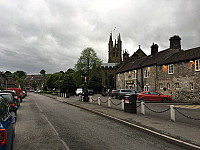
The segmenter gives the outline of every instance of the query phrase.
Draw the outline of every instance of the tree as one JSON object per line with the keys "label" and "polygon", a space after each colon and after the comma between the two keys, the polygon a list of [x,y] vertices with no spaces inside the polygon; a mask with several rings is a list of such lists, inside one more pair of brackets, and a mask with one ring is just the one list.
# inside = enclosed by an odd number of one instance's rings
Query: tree
{"label": "tree", "polygon": [[72,69],[70,68],[64,73],[69,74],[74,74],[76,72]]}
{"label": "tree", "polygon": [[41,73],[44,77],[46,72],[44,69],[43,69],[40,71],[40,75]]}
{"label": "tree", "polygon": [[88,88],[91,89],[92,89],[96,92],[101,92],[102,90],[102,80],[103,70],[99,67],[98,67],[94,64],[93,68],[92,68],[90,77],[88,83]]}
{"label": "tree", "polygon": [[62,84],[63,74],[59,72],[56,73],[52,74],[51,74],[49,78],[48,78],[46,83],[48,88],[52,89],[56,88],[54,89],[59,89],[60,87],[61,82]]}
{"label": "tree", "polygon": [[98,71],[97,68],[101,68],[102,61],[98,58],[96,52],[95,53],[94,49],[90,48],[87,48],[83,50],[80,57],[77,62],[77,63],[74,68],[75,68],[75,77],[77,82],[77,86],[80,86],[82,84],[82,80],[81,78],[82,72],[87,72],[89,78],[90,80],[92,70],[94,71]]}
{"label": "tree", "polygon": [[72,75],[66,75],[63,80],[62,84],[61,85],[60,91],[63,92],[69,91],[67,92],[71,93],[75,93],[74,92],[76,88],[76,82],[73,77]]}
{"label": "tree", "polygon": [[6,77],[12,77],[13,74],[9,71],[6,71],[5,74]]}
{"label": "tree", "polygon": [[13,77],[17,80],[19,84],[22,89],[24,88],[24,80],[26,77],[26,72],[22,71],[17,71],[13,73]]}
{"label": "tree", "polygon": [[13,73],[15,78],[18,79],[22,78],[22,77],[26,76],[26,72],[22,71],[17,71]]}

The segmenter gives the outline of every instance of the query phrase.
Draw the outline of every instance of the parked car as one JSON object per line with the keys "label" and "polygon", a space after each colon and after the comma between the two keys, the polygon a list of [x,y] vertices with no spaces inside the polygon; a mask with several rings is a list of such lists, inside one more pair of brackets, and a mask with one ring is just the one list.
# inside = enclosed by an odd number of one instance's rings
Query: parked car
{"label": "parked car", "polygon": [[8,102],[11,108],[11,109],[15,114],[17,117],[17,110],[18,108],[16,103],[11,93],[0,93],[0,96],[6,99],[7,99]]}
{"label": "parked car", "polygon": [[20,88],[7,88],[7,90],[12,90],[16,91],[16,92],[18,95],[20,99],[20,102],[22,102],[22,100],[24,97],[23,96],[22,89]]}
{"label": "parked car", "polygon": [[24,95],[24,99],[27,95],[27,92],[28,91],[24,90],[22,92]]}
{"label": "parked car", "polygon": [[94,95],[94,91],[91,89],[89,89],[87,90],[89,95]]}
{"label": "parked car", "polygon": [[15,101],[17,106],[19,107],[20,105],[20,99],[16,92],[17,91],[6,90],[2,90],[4,91],[0,91],[0,93],[11,93],[13,97],[13,98]]}
{"label": "parked car", "polygon": [[112,90],[110,96],[113,97],[117,97],[117,96],[119,92],[119,90]]}
{"label": "parked car", "polygon": [[76,91],[75,91],[77,96],[84,94],[83,93],[83,92],[82,88],[77,88]]}
{"label": "parked car", "polygon": [[15,135],[15,115],[11,110],[11,108],[7,100],[1,96],[0,97],[0,150],[12,150],[13,148],[14,139]]}
{"label": "parked car", "polygon": [[171,100],[170,96],[161,94],[157,92],[145,91],[142,92],[142,93],[138,95],[137,99],[140,101],[145,101],[143,102],[148,101],[155,101],[166,102],[171,101]]}
{"label": "parked car", "polygon": [[117,96],[118,99],[123,99],[125,95],[130,94],[128,95],[134,94],[138,95],[141,93],[133,89],[120,89]]}
{"label": "parked car", "polygon": [[103,88],[102,91],[102,96],[110,96],[110,89]]}

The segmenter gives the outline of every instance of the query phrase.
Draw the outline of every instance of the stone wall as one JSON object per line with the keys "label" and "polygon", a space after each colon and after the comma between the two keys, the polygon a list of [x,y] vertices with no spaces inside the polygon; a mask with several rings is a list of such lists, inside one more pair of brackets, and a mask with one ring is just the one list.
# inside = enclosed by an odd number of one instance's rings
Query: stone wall
{"label": "stone wall", "polygon": [[[200,103],[200,72],[196,71],[195,72],[194,64],[193,62],[185,61],[185,62],[174,63],[174,74],[168,74],[168,66],[159,66],[157,67],[158,77],[158,81],[157,79],[158,85],[163,84],[164,89],[160,89],[158,86],[158,92],[169,95],[171,97],[173,101],[182,102],[191,102]],[[167,86],[170,85],[169,87]],[[193,89],[192,87],[193,84]]]}

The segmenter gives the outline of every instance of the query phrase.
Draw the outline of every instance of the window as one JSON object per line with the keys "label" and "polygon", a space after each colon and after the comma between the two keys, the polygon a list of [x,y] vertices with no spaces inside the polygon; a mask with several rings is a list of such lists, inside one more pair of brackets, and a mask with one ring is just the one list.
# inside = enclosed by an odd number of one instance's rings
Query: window
{"label": "window", "polygon": [[180,88],[179,83],[175,83],[175,89],[179,89]]}
{"label": "window", "polygon": [[128,80],[128,73],[126,72],[124,73],[125,79],[126,80]]}
{"label": "window", "polygon": [[162,89],[163,89],[163,83],[159,83],[159,88]]}
{"label": "window", "polygon": [[195,71],[200,71],[200,58],[199,60],[195,60]]}
{"label": "window", "polygon": [[167,83],[167,89],[170,89],[170,85],[171,84]]}
{"label": "window", "polygon": [[128,77],[131,77],[132,74],[130,70],[128,73]]}
{"label": "window", "polygon": [[133,79],[136,79],[137,78],[136,74],[137,76],[137,71],[135,70],[134,69],[132,73],[133,75]]}
{"label": "window", "polygon": [[150,86],[146,85],[144,87],[144,91],[149,91],[150,90]]}
{"label": "window", "polygon": [[144,72],[144,78],[148,78],[150,75],[149,69],[147,68]]}
{"label": "window", "polygon": [[174,65],[172,64],[170,65],[168,65],[168,74],[174,74]]}
{"label": "window", "polygon": [[192,90],[194,90],[194,83],[190,83],[191,89]]}

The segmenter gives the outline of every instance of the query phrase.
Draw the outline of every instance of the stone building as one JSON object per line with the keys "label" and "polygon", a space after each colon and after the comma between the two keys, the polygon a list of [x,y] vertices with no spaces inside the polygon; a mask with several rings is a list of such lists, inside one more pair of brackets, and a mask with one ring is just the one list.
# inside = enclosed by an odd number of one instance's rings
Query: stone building
{"label": "stone building", "polygon": [[151,47],[151,55],[142,57],[142,58],[130,61],[126,64],[120,67],[117,71],[116,85],[117,89],[124,88],[132,88],[136,89],[140,91],[156,91],[171,96],[172,100],[175,101],[200,102],[200,89],[199,91],[200,85],[200,47],[187,50],[181,50],[181,38],[176,35],[169,39],[170,41],[170,46],[168,49],[158,52],[158,45],[153,43]]}
{"label": "stone building", "polygon": [[[112,34],[111,32],[109,39],[108,48],[108,63],[103,63],[102,66],[101,66],[104,72],[102,80],[102,84],[104,88],[115,89],[116,89],[116,72],[121,66],[126,65],[129,61],[134,60],[135,60],[144,56],[146,56],[146,54],[139,48],[133,55],[129,57],[128,51],[124,50],[122,55],[122,42],[120,34],[118,35],[117,40],[115,38],[115,42],[113,45]],[[123,55],[123,59],[122,57]]]}
{"label": "stone building", "polygon": [[0,72],[0,89],[6,89],[7,81],[5,74],[2,72]]}
{"label": "stone building", "polygon": [[46,77],[42,75],[29,75],[31,76],[27,76],[24,80],[24,89],[29,91],[36,90],[43,90],[46,85],[47,77]]}
{"label": "stone building", "polygon": [[115,74],[117,69],[121,63],[122,61],[122,43],[120,33],[118,36],[117,41],[116,43],[116,38],[113,46],[112,34],[111,32],[108,45],[108,63],[103,63],[102,66],[101,66],[104,72],[102,80],[102,84],[104,88],[115,89]]}

